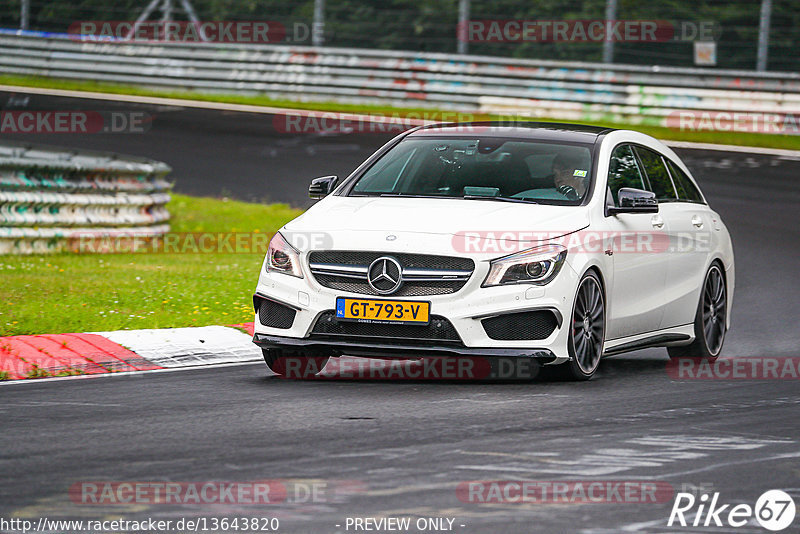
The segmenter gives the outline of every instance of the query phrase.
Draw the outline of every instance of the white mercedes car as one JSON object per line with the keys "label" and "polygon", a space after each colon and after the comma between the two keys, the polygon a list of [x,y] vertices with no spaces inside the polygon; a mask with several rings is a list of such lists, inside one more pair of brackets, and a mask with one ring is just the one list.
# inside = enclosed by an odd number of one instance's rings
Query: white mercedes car
{"label": "white mercedes car", "polygon": [[718,357],[729,325],[734,285],[734,258],[730,236],[719,215],[711,209],[688,169],[671,149],[652,137],[637,132],[567,124],[531,123],[473,123],[424,126],[405,132],[387,143],[342,181],[333,175],[313,180],[309,192],[320,201],[273,236],[263,264],[254,297],[256,344],[262,348],[267,366],[280,375],[292,366],[306,376],[322,368],[329,358],[343,355],[409,359],[435,357],[526,358],[575,380],[592,378],[603,356],[652,346],[666,346],[670,356]]}

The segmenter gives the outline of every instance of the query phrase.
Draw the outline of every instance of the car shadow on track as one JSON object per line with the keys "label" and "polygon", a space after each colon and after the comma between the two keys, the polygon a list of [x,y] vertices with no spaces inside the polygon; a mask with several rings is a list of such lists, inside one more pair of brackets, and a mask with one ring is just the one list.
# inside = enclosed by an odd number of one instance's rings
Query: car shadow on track
{"label": "car shadow on track", "polygon": [[[473,359],[443,358],[424,360],[387,360],[345,357],[331,358],[320,374],[304,378],[296,376],[279,376],[266,369],[266,376],[260,377],[259,382],[273,383],[279,381],[312,383],[319,382],[414,384],[515,384],[538,383],[570,383],[551,368],[545,366],[540,369],[523,359]],[[645,351],[607,358],[603,360],[593,381],[617,380],[621,378],[651,376],[667,376],[666,369],[669,360],[664,350],[651,349]]]}

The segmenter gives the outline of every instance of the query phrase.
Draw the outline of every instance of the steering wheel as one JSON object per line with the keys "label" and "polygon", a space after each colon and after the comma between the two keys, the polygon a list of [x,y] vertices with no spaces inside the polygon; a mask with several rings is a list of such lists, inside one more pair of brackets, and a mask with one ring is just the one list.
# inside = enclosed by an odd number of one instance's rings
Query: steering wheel
{"label": "steering wheel", "polygon": [[566,197],[568,200],[573,201],[577,200],[580,198],[576,190],[571,186],[567,185],[563,185],[559,187],[558,186],[557,191]]}

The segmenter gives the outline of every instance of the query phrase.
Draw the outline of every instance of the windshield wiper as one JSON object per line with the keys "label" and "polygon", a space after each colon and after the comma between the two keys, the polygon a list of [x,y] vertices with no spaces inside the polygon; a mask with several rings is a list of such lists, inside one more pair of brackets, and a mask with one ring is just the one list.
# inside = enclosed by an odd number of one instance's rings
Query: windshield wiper
{"label": "windshield wiper", "polygon": [[348,196],[369,197],[396,198],[425,198],[448,199],[486,200],[494,200],[504,202],[532,204],[539,204],[533,200],[527,197],[520,198],[495,196],[471,195],[458,196],[442,195],[427,195],[399,193],[384,192],[386,193],[362,194],[352,194]]}
{"label": "windshield wiper", "polygon": [[520,203],[531,204],[538,204],[533,200],[529,199],[525,197],[521,198],[509,197],[493,196],[469,195],[465,195],[461,198],[469,200],[494,200],[504,202]]}
{"label": "windshield wiper", "polygon": [[347,196],[354,197],[371,197],[375,198],[382,197],[393,197],[422,198],[442,198],[441,196],[427,195],[408,194],[404,193],[397,193],[385,192],[383,193],[352,193]]}
{"label": "windshield wiper", "polygon": [[441,196],[431,195],[425,195],[413,194],[401,193],[381,193],[377,196],[382,197],[394,197],[415,198],[441,198]]}

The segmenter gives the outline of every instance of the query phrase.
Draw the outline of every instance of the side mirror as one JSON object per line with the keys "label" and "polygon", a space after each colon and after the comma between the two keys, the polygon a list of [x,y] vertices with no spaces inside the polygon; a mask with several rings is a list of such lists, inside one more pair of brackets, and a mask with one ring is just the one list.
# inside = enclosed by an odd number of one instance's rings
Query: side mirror
{"label": "side mirror", "polygon": [[338,180],[338,176],[324,176],[312,180],[309,189],[309,197],[315,199],[320,199],[326,196],[334,190]]}
{"label": "side mirror", "polygon": [[659,211],[658,202],[656,198],[655,193],[648,191],[632,188],[621,188],[618,192],[618,202],[619,206],[608,206],[608,214],[631,213],[656,213]]}

